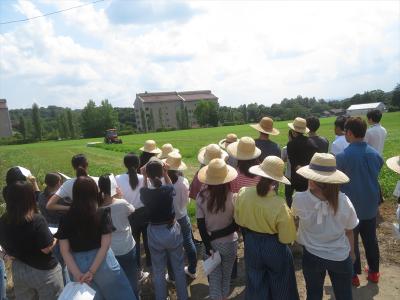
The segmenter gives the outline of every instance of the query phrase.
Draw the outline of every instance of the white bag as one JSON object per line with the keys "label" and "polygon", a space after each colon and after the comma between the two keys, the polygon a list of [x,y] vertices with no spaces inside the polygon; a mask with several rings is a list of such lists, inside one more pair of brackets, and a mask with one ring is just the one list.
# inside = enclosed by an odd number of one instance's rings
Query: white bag
{"label": "white bag", "polygon": [[212,272],[214,271],[217,266],[221,263],[221,257],[219,252],[217,250],[214,254],[207,259],[203,261],[203,266],[206,277],[207,276]]}
{"label": "white bag", "polygon": [[59,300],[93,300],[94,297],[96,292],[90,286],[85,283],[82,284],[78,282],[69,282],[64,288],[58,299]]}

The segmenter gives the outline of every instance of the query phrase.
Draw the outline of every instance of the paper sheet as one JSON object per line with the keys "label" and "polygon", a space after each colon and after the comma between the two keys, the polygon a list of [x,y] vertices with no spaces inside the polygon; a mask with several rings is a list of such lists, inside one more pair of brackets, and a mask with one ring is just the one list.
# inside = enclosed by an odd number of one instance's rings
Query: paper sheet
{"label": "paper sheet", "polygon": [[96,292],[89,286],[85,283],[81,284],[76,282],[69,282],[64,288],[61,294],[58,299],[59,300],[92,300],[94,297]]}
{"label": "paper sheet", "polygon": [[50,227],[51,226],[48,227],[50,231],[53,235],[58,231],[58,228],[56,227]]}
{"label": "paper sheet", "polygon": [[212,272],[214,271],[217,266],[221,263],[221,257],[219,252],[217,251],[216,251],[213,256],[213,257],[211,256],[207,259],[203,261],[203,266],[206,277],[207,276]]}

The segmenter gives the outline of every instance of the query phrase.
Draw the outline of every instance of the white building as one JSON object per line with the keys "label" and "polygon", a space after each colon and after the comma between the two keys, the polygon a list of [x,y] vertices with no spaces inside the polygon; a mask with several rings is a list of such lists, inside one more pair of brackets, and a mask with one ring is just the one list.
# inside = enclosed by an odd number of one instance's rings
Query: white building
{"label": "white building", "polygon": [[0,138],[3,137],[8,137],[12,135],[12,130],[11,123],[8,110],[6,99],[0,99]]}
{"label": "white building", "polygon": [[374,103],[370,103],[360,104],[351,105],[347,110],[347,115],[352,116],[357,116],[366,115],[369,111],[377,109],[381,111],[382,112],[386,111],[386,107],[383,102],[378,102]]}

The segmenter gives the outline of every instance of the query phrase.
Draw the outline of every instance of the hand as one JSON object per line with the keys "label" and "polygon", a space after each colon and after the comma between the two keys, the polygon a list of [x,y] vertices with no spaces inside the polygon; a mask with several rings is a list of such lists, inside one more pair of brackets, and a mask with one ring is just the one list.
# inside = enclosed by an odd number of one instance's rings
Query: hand
{"label": "hand", "polygon": [[141,174],[144,176],[148,175],[146,173],[146,165],[145,165],[141,167],[140,170]]}
{"label": "hand", "polygon": [[33,185],[35,185],[37,182],[35,177],[31,175],[32,176],[29,176],[26,178],[28,182],[29,182]]}
{"label": "hand", "polygon": [[83,275],[81,272],[76,272],[78,273],[73,273],[73,275],[74,281],[79,282],[81,282],[81,277],[82,279]]}
{"label": "hand", "polygon": [[163,170],[164,174],[167,173],[170,168],[169,164],[165,163],[163,165]]}
{"label": "hand", "polygon": [[93,275],[91,271],[90,271],[86,272],[86,273],[81,276],[83,277],[81,277],[79,282],[81,283],[85,283],[90,284],[90,283],[93,279]]}

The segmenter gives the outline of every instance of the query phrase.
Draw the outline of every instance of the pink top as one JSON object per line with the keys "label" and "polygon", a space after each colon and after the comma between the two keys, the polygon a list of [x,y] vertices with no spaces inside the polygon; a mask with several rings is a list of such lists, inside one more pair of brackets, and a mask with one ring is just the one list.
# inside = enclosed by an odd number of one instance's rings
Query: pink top
{"label": "pink top", "polygon": [[230,182],[230,186],[232,193],[238,193],[241,188],[244,187],[249,187],[256,186],[258,183],[260,179],[260,177],[258,176],[252,177],[248,177],[246,176],[238,170],[238,175],[234,180]]}

